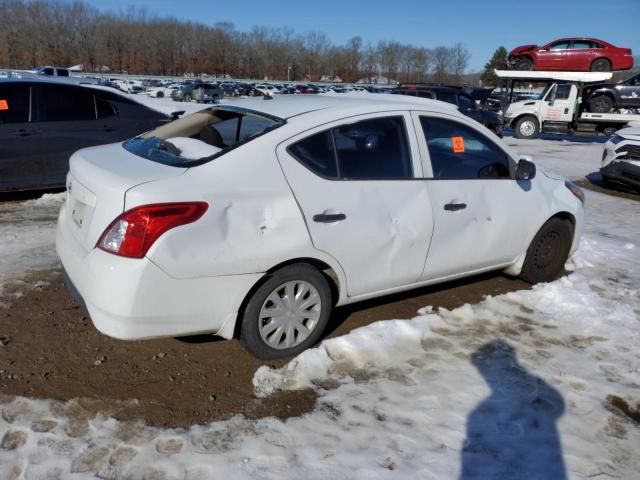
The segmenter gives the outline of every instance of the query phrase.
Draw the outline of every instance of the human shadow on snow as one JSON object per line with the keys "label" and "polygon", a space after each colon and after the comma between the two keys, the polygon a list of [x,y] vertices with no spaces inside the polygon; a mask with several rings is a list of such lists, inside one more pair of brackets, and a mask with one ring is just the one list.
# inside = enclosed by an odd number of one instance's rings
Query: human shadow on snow
{"label": "human shadow on snow", "polygon": [[567,476],[556,422],[564,413],[564,402],[561,393],[518,363],[515,350],[504,340],[493,340],[478,348],[471,356],[471,360],[491,389],[491,393],[470,414],[467,421],[466,438],[463,445],[461,457],[461,480],[480,479],[492,479],[565,480]]}

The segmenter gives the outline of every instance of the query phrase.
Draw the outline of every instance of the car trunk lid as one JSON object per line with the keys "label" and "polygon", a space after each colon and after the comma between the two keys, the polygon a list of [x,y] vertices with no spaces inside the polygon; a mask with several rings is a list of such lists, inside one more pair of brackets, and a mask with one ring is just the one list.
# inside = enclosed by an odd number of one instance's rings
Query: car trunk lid
{"label": "car trunk lid", "polygon": [[126,191],[138,185],[180,175],[185,172],[186,168],[170,166],[150,161],[126,151],[120,143],[104,146],[84,149],[77,152],[70,158],[70,171],[67,178],[67,200],[65,205],[67,221],[73,234],[88,251],[94,247],[100,236],[112,221],[124,211]]}

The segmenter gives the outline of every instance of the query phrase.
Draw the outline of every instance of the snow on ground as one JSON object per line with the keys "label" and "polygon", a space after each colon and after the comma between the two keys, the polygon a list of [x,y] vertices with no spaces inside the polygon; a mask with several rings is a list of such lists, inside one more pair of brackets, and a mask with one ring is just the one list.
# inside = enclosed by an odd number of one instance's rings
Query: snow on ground
{"label": "snow on ground", "polygon": [[595,173],[599,177],[599,171],[605,142],[608,137],[597,137],[597,143],[587,142],[585,137],[578,137],[566,135],[548,134],[542,134],[543,140],[533,140],[518,139],[514,137],[505,137],[504,141],[521,155],[528,156],[541,168],[558,173],[570,179],[579,179]]}
{"label": "snow on ground", "polygon": [[65,198],[64,192],[57,194],[47,194],[38,199],[21,202],[0,202],[0,307],[3,306],[3,288],[6,282],[16,279],[30,270],[49,266],[57,262],[54,245],[55,235],[55,224],[59,210]]}
{"label": "snow on ground", "polygon": [[[90,414],[80,401],[60,402],[17,398],[3,405],[0,421],[0,478],[244,479],[407,478],[441,479],[456,478],[636,478],[640,467],[640,427],[605,406],[608,395],[616,395],[634,405],[640,400],[640,255],[640,203],[587,191],[587,214],[583,241],[577,256],[568,263],[575,272],[552,283],[495,297],[450,311],[426,305],[415,319],[382,321],[326,341],[276,371],[263,366],[254,377],[257,395],[266,395],[273,390],[309,386],[319,391],[318,409],[307,415],[282,421],[273,418],[251,421],[241,417],[186,429],[158,429]],[[576,149],[572,143],[554,164],[542,159],[550,144],[542,140],[525,144],[537,162],[575,169],[585,157],[582,176],[591,171],[591,158],[599,156],[600,144]],[[28,216],[23,210],[46,211],[49,199],[15,206],[16,219]],[[38,213],[25,223],[38,232]],[[0,268],[15,271],[21,267],[5,261]],[[14,248],[12,257],[24,258],[22,251]],[[12,215],[2,213],[3,223]]]}

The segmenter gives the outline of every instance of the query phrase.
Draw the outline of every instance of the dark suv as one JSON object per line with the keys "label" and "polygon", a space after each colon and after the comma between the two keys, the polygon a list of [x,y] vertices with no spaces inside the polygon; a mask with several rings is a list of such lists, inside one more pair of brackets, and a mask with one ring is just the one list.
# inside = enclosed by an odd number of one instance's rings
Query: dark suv
{"label": "dark suv", "polygon": [[171,91],[171,98],[175,101],[191,102],[195,100],[198,103],[218,103],[220,99],[224,94],[219,86],[207,83],[199,82],[194,83],[185,84],[179,89]]}
{"label": "dark suv", "polygon": [[457,105],[460,112],[479,122],[500,137],[502,137],[503,118],[501,114],[490,110],[479,105],[476,100],[482,103],[486,101],[492,89],[472,89],[468,92],[461,87],[453,86],[421,84],[402,84],[390,93],[397,94],[408,95],[434,99]]}
{"label": "dark suv", "polygon": [[616,84],[607,84],[595,86],[587,92],[585,99],[589,106],[589,111],[597,113],[606,113],[614,109],[619,109],[623,108],[630,109],[640,109],[640,73],[634,76]]}

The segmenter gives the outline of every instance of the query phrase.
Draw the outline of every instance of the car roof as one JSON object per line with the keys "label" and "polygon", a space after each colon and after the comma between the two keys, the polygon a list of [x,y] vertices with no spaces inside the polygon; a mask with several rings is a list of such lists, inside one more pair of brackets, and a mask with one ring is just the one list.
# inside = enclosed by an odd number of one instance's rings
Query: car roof
{"label": "car roof", "polygon": [[600,43],[604,45],[612,45],[609,43],[596,38],[590,37],[568,37],[564,38],[561,38],[548,43],[555,43],[561,41],[575,41],[577,40],[592,41]]}
{"label": "car roof", "polygon": [[276,96],[269,100],[261,98],[243,100],[242,107],[264,113],[278,118],[287,119],[315,111],[328,109],[341,110],[374,108],[381,111],[388,110],[409,110],[413,107],[419,109],[427,107],[431,110],[448,113],[458,110],[456,106],[448,103],[416,97],[400,95],[386,95],[382,94],[374,95],[342,95],[338,96],[328,95],[309,95],[300,96],[296,95],[286,96]]}

